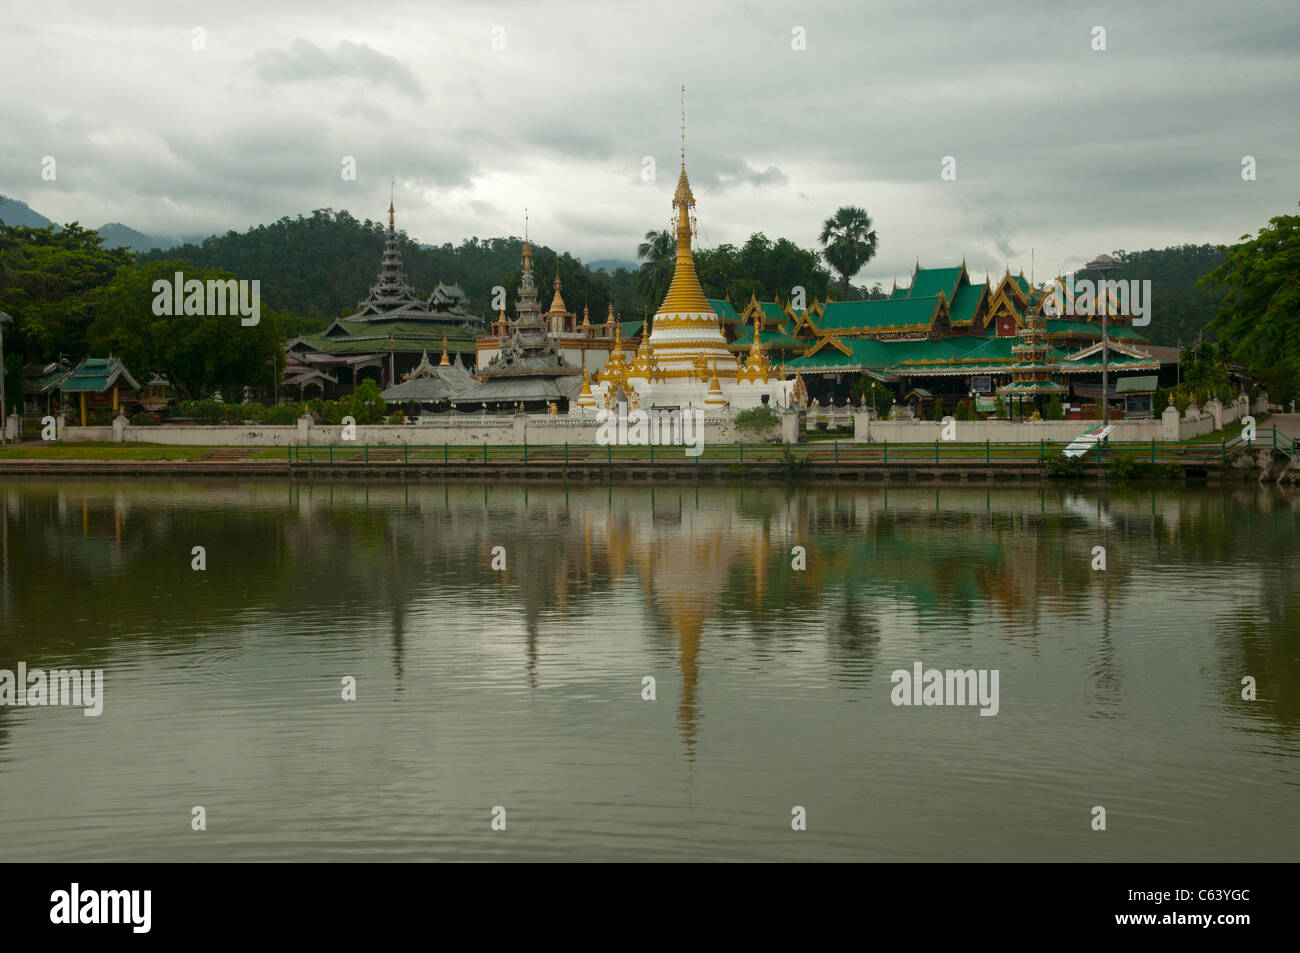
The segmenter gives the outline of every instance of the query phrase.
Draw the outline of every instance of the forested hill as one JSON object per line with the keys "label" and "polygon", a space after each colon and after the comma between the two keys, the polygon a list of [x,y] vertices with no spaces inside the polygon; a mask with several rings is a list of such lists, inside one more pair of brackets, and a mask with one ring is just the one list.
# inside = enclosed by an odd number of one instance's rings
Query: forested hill
{"label": "forested hill", "polygon": [[[385,223],[356,219],[346,211],[323,210],[251,228],[243,234],[233,231],[204,240],[201,245],[188,244],[139,256],[141,262],[181,258],[200,266],[228,269],[240,278],[260,279],[262,296],[285,312],[318,320],[322,327],[328,320],[353,313],[377,278],[385,237]],[[459,245],[419,246],[402,233],[401,247],[408,283],[420,296],[428,296],[438,281],[459,285],[470,295],[470,311],[490,319],[491,289],[498,285],[508,288],[509,313],[513,314],[514,293],[520,274],[520,238],[467,239]],[[544,307],[549,305],[558,258],[563,296],[569,310],[580,312],[585,301],[595,322],[603,321],[612,295],[615,308],[630,318],[641,313],[640,298],[633,287],[633,273],[619,268],[613,275],[589,268],[571,256],[534,243],[535,274]]]}
{"label": "forested hill", "polygon": [[[189,260],[197,266],[228,269],[238,277],[261,279],[263,297],[288,316],[310,318],[301,327],[323,327],[331,319],[353,313],[376,279],[384,242],[385,223],[356,219],[346,211],[323,210],[205,239],[201,245],[189,244],[139,255],[141,263],[169,259]],[[1225,290],[1214,286],[1197,287],[1197,281],[1224,262],[1224,252],[1214,245],[1187,245],[1116,254],[1125,264],[1107,277],[1152,280],[1151,324],[1144,330],[1153,343],[1170,345],[1193,340],[1220,308]],[[744,246],[696,250],[697,265],[707,293],[718,298],[728,294],[739,307],[752,292],[769,301],[774,293],[787,297],[792,283],[805,285],[809,299],[832,290],[828,273],[814,252],[755,234]],[[624,320],[635,320],[660,300],[672,270],[671,237],[665,238],[645,276],[621,267],[612,273],[590,267],[570,255],[534,244],[535,274],[543,308],[550,303],[557,261],[567,308],[580,314],[585,302],[595,324],[603,321],[611,299]],[[465,239],[460,245],[421,246],[402,234],[402,254],[409,283],[418,294],[428,296],[438,281],[460,285],[470,296],[470,311],[490,319],[491,289],[499,285],[508,289],[508,314],[514,316],[514,293],[520,277],[520,238]],[[1081,271],[1079,278],[1098,277]]]}
{"label": "forested hill", "polygon": [[[1107,273],[1107,279],[1151,280],[1151,323],[1141,331],[1153,344],[1174,346],[1180,339],[1184,344],[1193,341],[1220,309],[1227,289],[1214,285],[1197,287],[1197,282],[1225,262],[1225,251],[1216,245],[1187,245],[1133,252],[1115,251],[1114,256],[1121,259],[1123,266]],[[1096,280],[1099,275],[1081,270],[1076,277]]]}

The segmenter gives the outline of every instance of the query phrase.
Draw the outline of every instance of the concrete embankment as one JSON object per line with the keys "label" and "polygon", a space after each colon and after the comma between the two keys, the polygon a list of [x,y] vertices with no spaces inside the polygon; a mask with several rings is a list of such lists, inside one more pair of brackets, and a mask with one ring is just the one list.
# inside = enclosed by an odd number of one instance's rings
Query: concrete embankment
{"label": "concrete embankment", "polygon": [[[913,460],[889,461],[836,461],[817,458],[793,466],[777,459],[736,461],[681,458],[646,460],[572,460],[542,459],[518,460],[453,460],[449,462],[343,461],[200,460],[196,461],[62,460],[18,459],[0,460],[0,475],[39,477],[103,476],[116,477],[164,476],[171,477],[275,477],[309,481],[367,480],[430,481],[449,479],[496,482],[535,481],[626,482],[724,482],[737,480],[776,481],[796,479],[826,482],[903,483],[964,483],[1017,484],[1054,482],[1047,465],[1034,460],[921,462]],[[1178,474],[1167,473],[1165,478],[1217,482],[1258,481],[1258,469],[1188,465]],[[1076,478],[1089,482],[1114,482],[1115,476],[1093,461],[1081,464]]]}

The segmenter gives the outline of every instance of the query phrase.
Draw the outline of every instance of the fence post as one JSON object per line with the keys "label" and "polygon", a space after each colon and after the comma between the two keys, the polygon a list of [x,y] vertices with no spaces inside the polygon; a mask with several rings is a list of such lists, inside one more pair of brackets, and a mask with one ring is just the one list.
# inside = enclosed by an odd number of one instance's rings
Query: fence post
{"label": "fence post", "polygon": [[363,462],[368,464],[368,444],[364,446],[364,458]]}
{"label": "fence post", "polygon": [[566,468],[568,463],[568,443],[566,440],[564,447],[564,463]]}
{"label": "fence post", "polygon": [[449,463],[448,445],[447,443],[444,443],[444,464]]}
{"label": "fence post", "polygon": [[1040,464],[1044,463],[1045,459],[1045,440],[1040,437]]}
{"label": "fence post", "polygon": [[652,464],[654,461],[654,443],[650,441],[649,446],[649,460]]}
{"label": "fence post", "polygon": [[528,460],[528,446],[525,441],[525,443],[523,446],[523,462],[526,464]]}
{"label": "fence post", "polygon": [[332,443],[329,447],[329,463],[333,464],[333,446]]}
{"label": "fence post", "polygon": [[882,462],[887,465],[888,459],[888,443],[886,439],[883,443],[883,458]]}
{"label": "fence post", "polygon": [[483,462],[486,464],[488,461],[488,450],[487,445],[485,442],[483,445]]}
{"label": "fence post", "polygon": [[403,460],[404,464],[409,463],[409,444],[403,444]]}
{"label": "fence post", "polygon": [[612,465],[612,444],[607,444],[607,463]]}
{"label": "fence post", "polygon": [[1103,440],[1098,438],[1097,443],[1097,462],[1099,466],[1102,464],[1103,456],[1103,452],[1102,448]]}
{"label": "fence post", "polygon": [[838,439],[834,444],[834,461],[837,465],[839,461],[838,456]]}
{"label": "fence post", "polygon": [[739,462],[743,464],[743,441],[739,446]]}
{"label": "fence post", "polygon": [[1151,456],[1150,461],[1153,465],[1156,460],[1156,443],[1155,438],[1152,438],[1151,445]]}
{"label": "fence post", "polygon": [[1221,463],[1226,465],[1226,438],[1221,438]]}
{"label": "fence post", "polygon": [[940,445],[938,441],[935,441],[935,463],[937,464],[939,461],[939,451]]}
{"label": "fence post", "polygon": [[986,464],[990,462],[991,456],[991,448],[990,439],[986,437]]}

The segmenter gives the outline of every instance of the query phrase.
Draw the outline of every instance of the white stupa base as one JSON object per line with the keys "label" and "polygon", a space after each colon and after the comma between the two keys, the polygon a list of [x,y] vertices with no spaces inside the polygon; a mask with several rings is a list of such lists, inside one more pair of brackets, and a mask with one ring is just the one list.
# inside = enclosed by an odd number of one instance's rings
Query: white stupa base
{"label": "white stupa base", "polygon": [[[709,382],[686,379],[674,379],[666,382],[633,381],[639,409],[647,411],[656,408],[724,412],[722,407],[712,402],[717,400],[716,392],[711,395]],[[778,381],[774,379],[767,382],[720,382],[723,399],[727,401],[725,412],[734,413],[762,405],[764,401],[776,411],[790,406],[795,380]],[[592,391],[598,409],[606,407],[607,383],[592,384]]]}

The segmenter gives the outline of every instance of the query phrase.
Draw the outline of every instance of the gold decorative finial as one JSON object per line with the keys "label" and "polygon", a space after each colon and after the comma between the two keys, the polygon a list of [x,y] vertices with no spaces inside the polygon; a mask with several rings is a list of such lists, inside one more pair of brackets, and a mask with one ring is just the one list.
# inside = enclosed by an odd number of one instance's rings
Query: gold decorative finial
{"label": "gold decorative finial", "polygon": [[684,169],[685,145],[685,107],[684,100],[685,88],[683,83],[681,90],[681,162]]}
{"label": "gold decorative finial", "polygon": [[390,198],[389,219],[389,225],[391,231],[395,226],[395,208],[394,204],[395,190],[395,176],[390,182]]}
{"label": "gold decorative finial", "polygon": [[527,242],[529,238],[528,223],[529,221],[528,210],[526,206],[525,211],[525,241]]}
{"label": "gold decorative finial", "polygon": [[448,353],[446,332],[443,333],[443,348],[440,362],[440,366],[449,366],[450,364]]}

